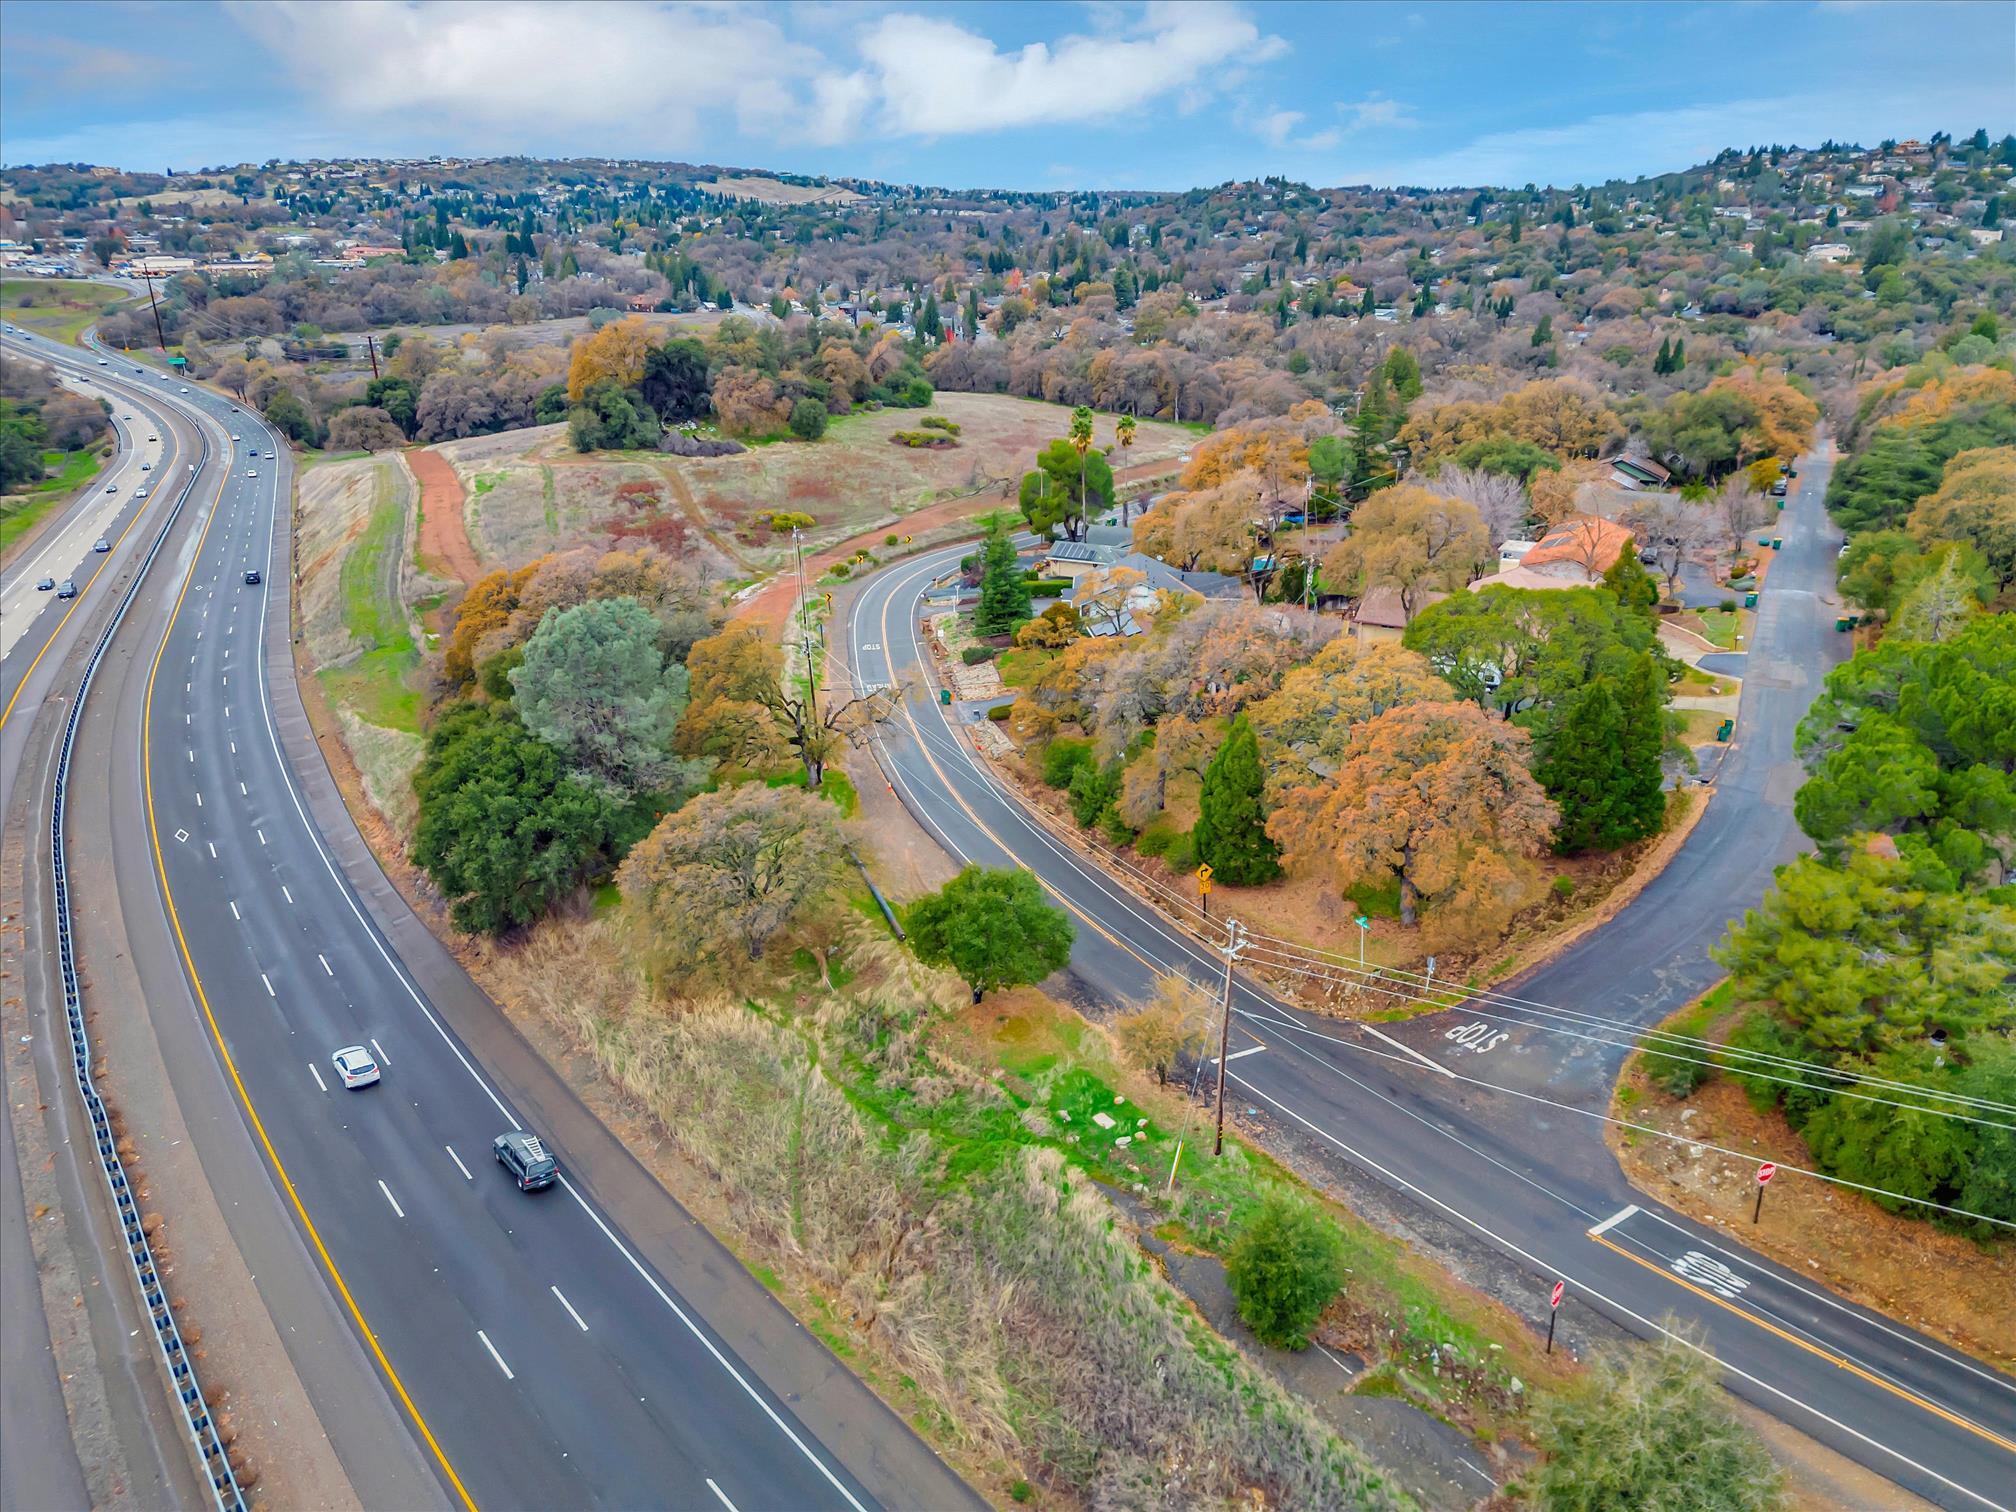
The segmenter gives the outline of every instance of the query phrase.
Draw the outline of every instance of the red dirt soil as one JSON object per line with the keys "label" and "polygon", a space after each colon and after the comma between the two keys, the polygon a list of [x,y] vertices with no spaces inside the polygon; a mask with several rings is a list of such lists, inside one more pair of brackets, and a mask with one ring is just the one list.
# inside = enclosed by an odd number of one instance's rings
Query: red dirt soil
{"label": "red dirt soil", "polygon": [[413,448],[404,456],[422,490],[418,552],[429,571],[471,586],[483,573],[467,532],[464,514],[464,490],[454,468],[431,448]]}

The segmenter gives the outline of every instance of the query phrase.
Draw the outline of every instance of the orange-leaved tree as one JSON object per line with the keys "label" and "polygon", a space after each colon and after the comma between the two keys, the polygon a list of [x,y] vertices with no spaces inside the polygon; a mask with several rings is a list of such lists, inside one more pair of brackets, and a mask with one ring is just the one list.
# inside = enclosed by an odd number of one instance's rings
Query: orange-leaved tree
{"label": "orange-leaved tree", "polygon": [[1425,909],[1439,937],[1472,944],[1498,934],[1533,894],[1533,860],[1547,847],[1558,813],[1528,769],[1529,736],[1468,702],[1402,704],[1359,726],[1334,777],[1282,793],[1267,826],[1291,868],[1316,868],[1328,873],[1340,890],[1398,882],[1402,923],[1414,924]]}
{"label": "orange-leaved tree", "polygon": [[641,381],[650,344],[650,327],[640,314],[612,322],[578,339],[573,345],[566,386],[570,399],[577,400],[595,383],[609,381],[629,389]]}

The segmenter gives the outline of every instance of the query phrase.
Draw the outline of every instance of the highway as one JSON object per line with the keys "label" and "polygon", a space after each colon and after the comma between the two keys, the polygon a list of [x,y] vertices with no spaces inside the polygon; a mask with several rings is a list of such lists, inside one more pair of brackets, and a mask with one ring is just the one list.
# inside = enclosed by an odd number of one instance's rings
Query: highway
{"label": "highway", "polygon": [[[1658,1021],[1717,977],[1706,952],[1728,919],[1760,900],[1773,868],[1802,845],[1789,809],[1800,776],[1790,748],[1797,717],[1845,646],[1824,600],[1838,538],[1820,506],[1828,464],[1809,460],[1781,526],[1788,536],[1759,612],[1739,728],[1708,812],[1669,869],[1610,923],[1510,989],[1528,1001],[1589,1016],[1575,1021],[1486,1000],[1379,1029],[1306,1013],[1240,974],[1227,1075],[1235,1104],[1256,1110],[1307,1173],[1345,1183],[1368,1176],[1414,1203],[1429,1227],[1484,1246],[1529,1280],[1534,1318],[1553,1279],[1566,1280],[1571,1309],[1585,1305],[1644,1337],[1678,1322],[1695,1330],[1737,1394],[1935,1503],[1960,1509],[2016,1506],[2016,1381],[1832,1293],[1637,1193],[1603,1143],[1603,1113],[1634,1028]],[[1165,970],[1216,988],[1224,958],[1171,920],[1195,912],[1187,899],[1151,907],[1025,807],[975,755],[963,728],[979,711],[939,705],[920,626],[930,588],[971,548],[957,545],[893,565],[865,582],[834,627],[835,672],[859,685],[905,683],[906,705],[875,743],[877,759],[906,808],[960,863],[1028,866],[1078,925],[1071,973],[1083,990],[1111,1004],[1147,1001]]]}
{"label": "highway", "polygon": [[[970,1492],[636,1167],[430,943],[335,812],[293,689],[288,633],[290,458],[261,422],[201,389],[170,401],[207,434],[216,456],[131,620],[104,712],[92,714],[72,804],[107,804],[106,838],[125,915],[165,917],[167,949],[134,948],[150,1011],[184,1056],[200,1035],[213,1089],[189,1062],[190,1097],[227,1085],[270,1179],[261,1197],[290,1217],[337,1313],[430,1471],[439,1504],[493,1507],[833,1507],[976,1504]],[[387,1416],[363,1410],[324,1425],[366,1505],[403,1504],[414,1484],[378,1476],[373,1462],[412,1456],[381,1441]],[[562,1165],[560,1186],[521,1194],[490,1157],[493,1136],[523,1126],[542,1132]],[[385,1072],[380,1085],[344,1092],[328,1057],[346,1044],[374,1045]],[[342,1359],[322,1357],[288,1339],[311,1398]]]}

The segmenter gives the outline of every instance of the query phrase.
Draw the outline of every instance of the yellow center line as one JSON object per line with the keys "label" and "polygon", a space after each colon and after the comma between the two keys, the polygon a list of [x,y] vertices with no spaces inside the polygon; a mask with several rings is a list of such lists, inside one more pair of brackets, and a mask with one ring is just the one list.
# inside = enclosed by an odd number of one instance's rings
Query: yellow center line
{"label": "yellow center line", "polygon": [[1749,1322],[1776,1337],[1822,1359],[1958,1427],[1983,1438],[2011,1453],[2016,1453],[2016,1443],[1890,1381],[1821,1346],[1815,1344],[1702,1287],[1693,1284],[1651,1260],[1627,1250],[1603,1234],[1590,1233],[1592,1240],[1693,1294]]}
{"label": "yellow center line", "polygon": [[156,678],[168,642],[180,614],[211,527],[221,510],[221,496],[231,477],[228,461],[150,669],[143,707],[142,740],[143,785],[150,841],[172,931],[216,1048],[250,1122],[307,1235],[369,1349],[466,1509],[476,1512],[476,1505],[391,1363],[322,1238],[267,1131],[225,1041],[183,931],[167,872],[156,820],[151,760],[151,718]]}

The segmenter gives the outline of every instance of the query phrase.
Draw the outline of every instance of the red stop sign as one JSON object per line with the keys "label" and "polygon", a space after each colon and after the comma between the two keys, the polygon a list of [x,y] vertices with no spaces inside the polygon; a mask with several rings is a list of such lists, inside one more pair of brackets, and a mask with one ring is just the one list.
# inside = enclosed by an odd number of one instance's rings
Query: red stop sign
{"label": "red stop sign", "polygon": [[1775,1174],[1777,1169],[1775,1163],[1766,1162],[1759,1167],[1756,1175],[1756,1179],[1760,1186],[1769,1182]]}
{"label": "red stop sign", "polygon": [[1557,1281],[1552,1287],[1550,1297],[1550,1308],[1557,1309],[1562,1301],[1565,1290],[1565,1282]]}

